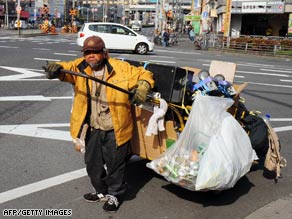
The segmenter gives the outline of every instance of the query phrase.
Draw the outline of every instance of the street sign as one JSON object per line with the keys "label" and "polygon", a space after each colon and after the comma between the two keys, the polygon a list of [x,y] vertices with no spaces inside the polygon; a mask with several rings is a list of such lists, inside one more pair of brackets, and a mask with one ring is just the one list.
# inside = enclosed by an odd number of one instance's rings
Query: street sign
{"label": "street sign", "polygon": [[202,18],[204,19],[208,18],[208,12],[206,11],[205,10],[202,14]]}

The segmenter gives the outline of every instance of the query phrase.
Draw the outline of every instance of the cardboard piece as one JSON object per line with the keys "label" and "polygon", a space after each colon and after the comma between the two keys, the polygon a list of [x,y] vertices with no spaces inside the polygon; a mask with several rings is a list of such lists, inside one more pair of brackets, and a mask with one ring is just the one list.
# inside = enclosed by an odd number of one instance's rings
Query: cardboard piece
{"label": "cardboard piece", "polygon": [[[209,70],[210,76],[214,77],[215,75],[220,74],[224,75],[226,81],[233,83],[235,74],[237,67],[236,63],[213,60],[212,59]],[[202,69],[197,68],[193,67],[189,67],[185,66],[187,67],[182,67],[182,68],[192,72],[196,75],[199,74],[199,73]]]}
{"label": "cardboard piece", "polygon": [[193,67],[191,67],[185,66],[187,67],[182,67],[182,68],[192,72],[196,74],[198,74],[201,70],[201,69]]}
{"label": "cardboard piece", "polygon": [[236,63],[228,62],[219,61],[215,60],[212,60],[210,65],[209,72],[212,77],[218,74],[220,74],[224,75],[226,81],[233,83],[236,70],[237,66]]}
{"label": "cardboard piece", "polygon": [[246,81],[245,83],[241,84],[233,84],[233,86],[236,92],[236,95],[233,97],[234,103],[228,110],[228,112],[234,116],[235,116],[236,112],[237,114],[237,109],[240,96],[239,96],[242,91],[242,90],[246,88],[248,84]]}
{"label": "cardboard piece", "polygon": [[165,131],[158,132],[158,135],[146,136],[145,135],[149,120],[153,113],[139,107],[133,107],[134,124],[134,131],[132,140],[131,145],[132,143],[132,153],[141,157],[141,158],[145,158],[151,160],[158,158],[163,152],[165,152],[169,143],[177,140],[177,134],[174,128],[174,121],[165,121]]}

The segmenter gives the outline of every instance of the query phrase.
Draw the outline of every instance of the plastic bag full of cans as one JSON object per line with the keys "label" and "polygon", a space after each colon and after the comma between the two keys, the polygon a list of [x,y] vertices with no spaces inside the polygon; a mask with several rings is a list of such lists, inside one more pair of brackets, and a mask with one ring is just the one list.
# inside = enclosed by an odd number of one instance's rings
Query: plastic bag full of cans
{"label": "plastic bag full of cans", "polygon": [[165,156],[160,159],[157,163],[155,167],[151,167],[151,169],[155,168],[157,173],[165,177],[168,181],[190,190],[195,190],[196,179],[199,170],[200,160],[204,153],[208,145],[203,143],[194,148],[191,152],[185,151],[184,153],[172,154],[172,156]]}
{"label": "plastic bag full of cans", "polygon": [[[210,147],[210,141],[214,135],[218,132],[218,127],[220,127],[222,122],[221,112],[227,113],[225,108],[227,108],[226,102],[229,102],[228,106],[234,102],[228,98],[215,97],[199,95],[193,103],[191,112],[190,113],[184,129],[179,135],[178,139],[163,153],[157,158],[146,164],[147,167],[153,170],[158,174],[162,176],[168,181],[181,187],[194,191],[198,191],[198,183],[200,183],[200,176],[204,173],[203,162]],[[201,190],[206,188],[202,188]]]}

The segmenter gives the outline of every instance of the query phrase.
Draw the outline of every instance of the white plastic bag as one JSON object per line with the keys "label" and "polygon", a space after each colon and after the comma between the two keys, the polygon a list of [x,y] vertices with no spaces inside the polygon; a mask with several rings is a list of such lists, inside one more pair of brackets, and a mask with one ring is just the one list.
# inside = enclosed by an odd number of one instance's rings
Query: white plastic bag
{"label": "white plastic bag", "polygon": [[253,160],[257,159],[255,152],[252,148],[248,135],[234,118],[226,111],[233,103],[233,99],[219,97],[198,95],[192,106],[190,114],[185,127],[178,139],[171,147],[157,159],[150,162],[146,166],[163,176],[169,181],[182,187],[192,190],[218,190],[227,189],[233,187],[238,180],[249,171]]}
{"label": "white plastic bag", "polygon": [[200,169],[197,177],[196,186],[196,190],[208,189],[215,190],[219,190],[231,188],[234,186],[237,181],[249,171],[253,161],[254,160],[258,159],[255,152],[252,148],[249,137],[237,121],[232,116],[228,116],[223,121],[220,130],[211,139],[208,148],[200,162]]}

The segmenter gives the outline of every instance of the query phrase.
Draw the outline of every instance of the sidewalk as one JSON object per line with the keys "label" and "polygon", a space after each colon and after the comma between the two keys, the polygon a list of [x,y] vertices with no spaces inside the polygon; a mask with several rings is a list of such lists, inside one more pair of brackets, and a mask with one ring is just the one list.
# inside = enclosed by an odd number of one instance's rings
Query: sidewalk
{"label": "sidewalk", "polygon": [[245,218],[246,219],[291,219],[292,217],[292,194],[290,194],[287,196],[282,198],[268,204],[254,212]]}
{"label": "sidewalk", "polygon": [[10,29],[0,29],[0,34],[4,34],[16,36],[17,35],[24,37],[39,36],[55,35],[60,33],[59,29],[56,34],[51,33],[47,34],[48,33],[44,33],[39,29],[22,29],[18,30]]}
{"label": "sidewalk", "polygon": [[20,31],[12,29],[0,29],[0,33],[6,33],[8,35],[19,35],[20,32],[20,35],[35,34],[42,34],[41,30],[37,29],[20,29]]}
{"label": "sidewalk", "polygon": [[[239,46],[235,48],[233,47],[228,47],[220,45],[217,43],[213,41],[209,41],[207,50],[201,49],[203,50],[199,50],[195,49],[194,43],[191,43],[191,42],[186,34],[181,35],[183,36],[178,36],[178,44],[170,46],[166,48],[181,48],[188,51],[202,51],[200,52],[206,51],[216,53],[220,53],[233,54],[247,56],[245,55],[256,56],[265,56],[270,57],[287,58],[291,59],[292,55],[292,46],[290,50],[283,46],[283,50],[276,50],[279,52],[275,52],[275,50],[274,49],[270,50],[271,48],[267,49],[265,43],[261,46],[266,49],[259,50],[255,49],[253,50],[250,46],[248,50],[245,46]],[[154,45],[158,47],[160,46],[156,45]]]}

